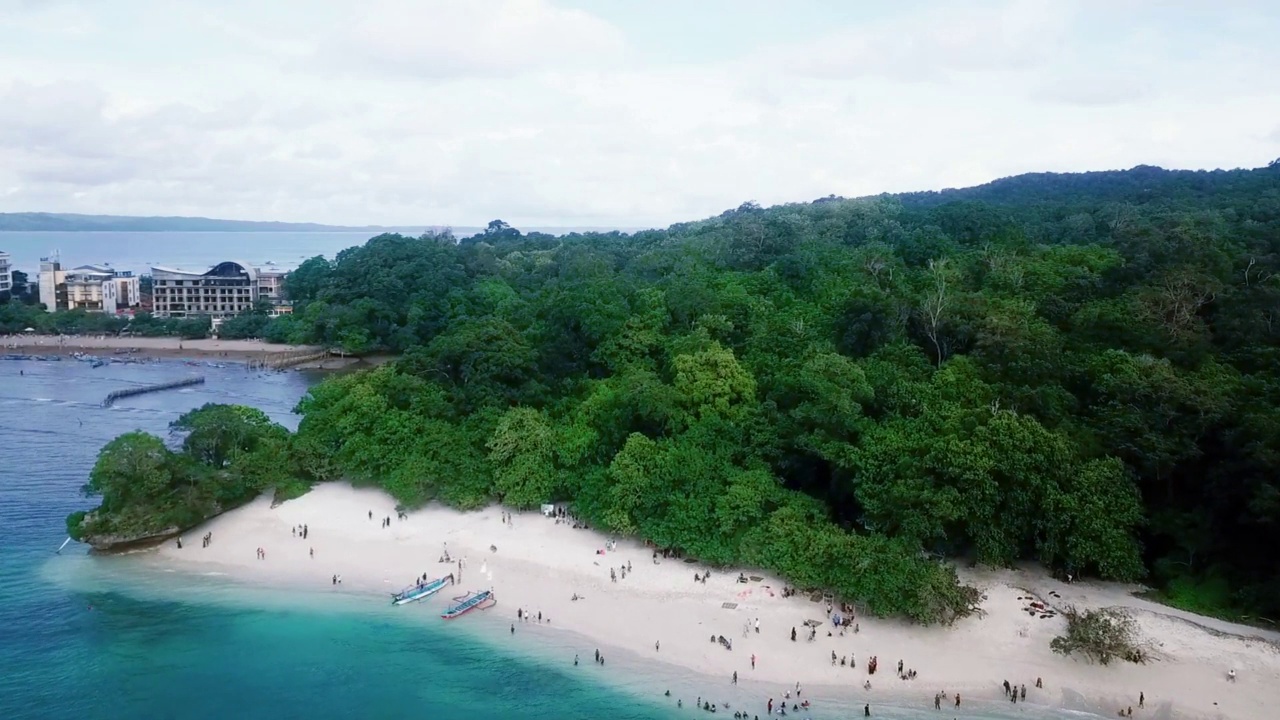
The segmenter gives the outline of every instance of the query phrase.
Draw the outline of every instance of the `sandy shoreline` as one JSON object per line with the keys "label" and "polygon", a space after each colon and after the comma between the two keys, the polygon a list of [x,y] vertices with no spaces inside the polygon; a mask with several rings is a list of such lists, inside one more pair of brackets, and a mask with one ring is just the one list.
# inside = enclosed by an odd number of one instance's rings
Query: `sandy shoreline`
{"label": "sandy shoreline", "polygon": [[118,355],[148,358],[224,358],[238,360],[259,359],[278,353],[295,353],[318,352],[321,348],[308,346],[267,343],[256,340],[219,340],[213,339],[191,340],[168,337],[61,336],[25,334],[0,337],[0,354],[69,355],[75,353],[95,354],[105,357],[116,357],[116,351],[133,351]]}
{"label": "sandy shoreline", "polygon": [[[706,584],[692,581],[705,568],[675,560],[654,561],[650,550],[626,540],[602,555],[607,538],[593,531],[576,530],[535,513],[516,514],[511,524],[504,524],[500,507],[467,514],[433,506],[397,519],[393,500],[380,491],[331,482],[274,509],[265,497],[187,534],[182,550],[168,542],[145,561],[197,572],[220,571],[238,581],[327,592],[390,594],[425,573],[432,578],[458,571],[456,560],[464,558],[461,583],[424,602],[436,613],[464,590],[494,589],[500,605],[484,613],[482,623],[538,632],[568,631],[609,653],[613,648],[698,674],[724,688],[736,671],[743,691],[757,699],[749,709],[764,715],[764,702],[801,682],[814,696],[837,691],[846,703],[885,702],[932,711],[936,691],[959,692],[966,702],[1006,702],[1000,681],[1027,685],[1027,704],[1095,712],[1108,717],[1131,705],[1136,718],[1265,718],[1280,704],[1280,636],[1178,612],[1134,598],[1125,586],[1089,583],[1063,584],[1032,570],[965,572],[964,579],[984,590],[983,617],[968,618],[949,628],[922,628],[899,621],[857,616],[860,633],[831,634],[824,605],[801,597],[782,598],[776,577],[740,585],[736,572],[714,571]],[[1035,619],[1024,612],[1025,589],[1080,608],[1122,606],[1131,609],[1156,660],[1146,665],[1121,664],[1104,667],[1052,654],[1047,644],[1062,628],[1062,618]],[[894,672],[899,659],[919,674],[916,680],[899,680]],[[813,642],[805,642],[804,620],[824,622]],[[517,608],[544,616],[542,624],[517,621]],[[856,659],[856,666],[831,665],[831,652]],[[865,662],[873,655],[879,656],[879,672],[868,678]],[[733,641],[732,651],[710,641],[712,634]],[[291,536],[291,528],[306,523],[308,539]],[[455,563],[437,562],[446,544]],[[212,531],[213,544],[203,549],[199,537]],[[1239,681],[1229,684],[1225,674],[1234,667]],[[591,648],[582,647],[583,664],[592,661]],[[1138,692],[1145,693],[1146,707],[1138,708]],[[332,575],[342,575],[342,586],[332,586]],[[265,548],[265,560],[257,560],[256,548]],[[625,580],[618,570],[630,563]]]}

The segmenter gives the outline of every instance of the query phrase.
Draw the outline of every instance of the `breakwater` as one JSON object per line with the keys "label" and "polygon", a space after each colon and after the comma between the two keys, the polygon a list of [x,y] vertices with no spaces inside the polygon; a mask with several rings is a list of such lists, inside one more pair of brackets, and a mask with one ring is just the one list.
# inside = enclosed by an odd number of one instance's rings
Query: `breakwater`
{"label": "breakwater", "polygon": [[303,350],[301,351],[271,353],[259,358],[249,360],[247,364],[250,369],[268,369],[281,370],[298,365],[310,362],[321,361],[333,355],[330,350]]}
{"label": "breakwater", "polygon": [[109,393],[102,403],[103,407],[110,407],[116,400],[126,397],[201,384],[205,383],[205,376],[195,376],[170,382],[117,390]]}

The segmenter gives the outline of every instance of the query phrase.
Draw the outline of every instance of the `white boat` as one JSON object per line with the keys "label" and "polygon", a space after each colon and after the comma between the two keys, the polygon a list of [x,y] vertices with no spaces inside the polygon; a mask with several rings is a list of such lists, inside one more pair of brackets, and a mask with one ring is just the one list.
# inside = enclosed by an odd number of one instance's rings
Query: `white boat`
{"label": "white boat", "polygon": [[406,588],[400,592],[392,595],[393,605],[403,605],[430,597],[438,592],[448,584],[452,584],[454,580],[453,574],[448,575],[428,582],[415,584]]}

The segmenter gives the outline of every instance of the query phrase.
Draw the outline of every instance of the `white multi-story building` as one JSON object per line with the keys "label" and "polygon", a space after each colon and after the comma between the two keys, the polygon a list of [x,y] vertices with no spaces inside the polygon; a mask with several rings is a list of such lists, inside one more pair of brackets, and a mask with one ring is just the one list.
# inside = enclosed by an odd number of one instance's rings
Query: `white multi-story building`
{"label": "white multi-story building", "polygon": [[94,265],[85,265],[63,272],[66,289],[66,310],[83,309],[87,311],[114,314],[120,310],[138,305],[140,301],[140,292],[139,281],[130,271],[118,271],[106,266]]}
{"label": "white multi-story building", "polygon": [[83,309],[90,312],[103,312],[114,314],[123,309],[137,306],[140,301],[139,279],[129,271],[119,271],[107,266],[97,265],[83,265],[70,270],[63,270],[60,261],[55,258],[43,258],[39,277],[40,299],[48,311]]}
{"label": "white multi-story building", "polygon": [[273,267],[260,269],[241,261],[225,261],[204,272],[189,271],[163,267],[152,267],[152,311],[155,317],[165,318],[174,317],[208,316],[217,321],[252,310],[257,300],[267,300],[272,306],[271,315],[288,314],[293,310],[284,297],[284,283],[287,272]]}
{"label": "white multi-story building", "polygon": [[12,291],[12,272],[9,254],[0,250],[0,293],[7,293]]}
{"label": "white multi-story building", "polygon": [[65,280],[65,274],[57,257],[41,259],[38,281],[39,287],[39,300],[49,312],[67,308],[67,298]]}

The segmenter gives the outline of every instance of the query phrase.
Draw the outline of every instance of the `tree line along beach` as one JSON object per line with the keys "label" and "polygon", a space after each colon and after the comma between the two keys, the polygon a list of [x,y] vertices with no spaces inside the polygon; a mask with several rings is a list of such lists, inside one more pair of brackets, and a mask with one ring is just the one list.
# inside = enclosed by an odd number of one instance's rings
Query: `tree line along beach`
{"label": "tree line along beach", "polygon": [[[261,319],[261,336],[348,353],[389,352],[395,361],[365,372],[340,374],[312,387],[298,405],[299,427],[291,433],[249,407],[211,405],[179,418],[169,439],[130,433],[106,446],[88,480],[103,506],[68,517],[70,533],[102,547],[109,537],[169,538],[268,492],[286,513],[348,483],[380,489],[412,519],[438,504],[471,513],[499,504],[514,512],[558,501],[606,535],[590,540],[595,549],[644,539],[701,563],[685,580],[663,580],[666,602],[705,625],[760,601],[761,633],[682,626],[677,638],[629,638],[651,606],[607,613],[631,652],[698,657],[710,677],[755,676],[773,683],[871,681],[876,694],[881,675],[856,681],[870,654],[882,672],[903,660],[909,678],[898,685],[931,706],[941,692],[1022,700],[1098,695],[1094,711],[1219,713],[1262,711],[1277,667],[1265,632],[1190,619],[1247,639],[1206,640],[1167,626],[1179,613],[1128,597],[1140,585],[1171,605],[1265,625],[1279,608],[1274,561],[1280,401],[1271,308],[1280,271],[1268,240],[1276,229],[1276,167],[1217,173],[1154,170],[1013,178],[965,190],[763,207],[749,202],[711,218],[635,234],[528,235],[497,219],[476,236],[382,234],[333,258],[311,257],[286,278],[293,314]],[[622,603],[657,566],[633,563],[566,609],[535,597],[555,621],[603,596]],[[825,597],[857,608],[855,633],[824,638]],[[769,677],[768,661],[783,652],[813,662],[812,678]],[[733,591],[780,594],[785,582],[819,596],[818,613],[800,596],[735,598]],[[343,576],[342,593],[370,584],[355,570],[332,569],[319,578]],[[1130,616],[1136,644],[1111,642],[1129,623],[1102,611],[1119,606]],[[318,538],[342,523],[323,514],[301,521]],[[1119,658],[1105,667],[1087,665],[1080,654],[1100,647]],[[385,569],[399,587],[431,568]],[[274,542],[255,540],[263,569],[275,563]],[[1206,216],[1222,232],[1190,232]],[[860,647],[900,630],[888,647]],[[764,658],[753,672],[740,658]]]}

